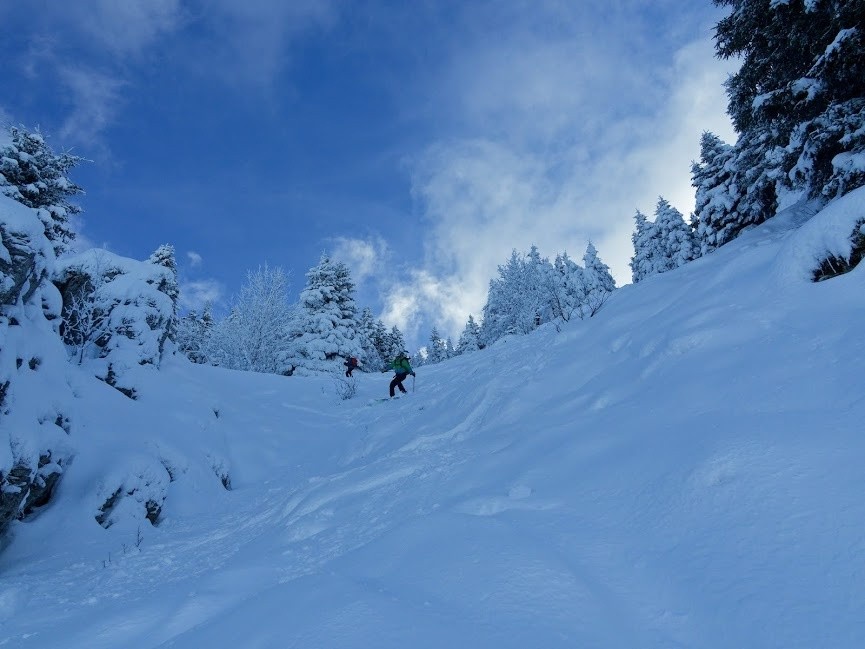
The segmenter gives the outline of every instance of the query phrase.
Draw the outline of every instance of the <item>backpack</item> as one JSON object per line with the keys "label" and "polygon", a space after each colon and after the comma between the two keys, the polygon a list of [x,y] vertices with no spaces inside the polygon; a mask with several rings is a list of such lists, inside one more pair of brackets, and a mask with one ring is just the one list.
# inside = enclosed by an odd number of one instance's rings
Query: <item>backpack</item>
{"label": "backpack", "polygon": [[358,359],[354,357],[350,357],[348,360],[350,365],[358,366],[360,364],[359,363]]}

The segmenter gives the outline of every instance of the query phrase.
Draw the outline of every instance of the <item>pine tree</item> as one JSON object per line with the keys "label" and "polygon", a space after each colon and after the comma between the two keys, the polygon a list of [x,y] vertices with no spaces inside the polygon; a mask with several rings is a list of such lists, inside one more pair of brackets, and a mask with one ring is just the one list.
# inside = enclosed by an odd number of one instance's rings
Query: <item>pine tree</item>
{"label": "pine tree", "polygon": [[446,341],[440,335],[436,327],[432,328],[427,349],[427,353],[426,364],[434,364],[440,362],[448,358],[448,349]]}
{"label": "pine tree", "polygon": [[606,302],[615,289],[615,281],[611,274],[608,266],[601,261],[593,244],[589,242],[583,258],[584,265],[583,280],[583,296],[576,311],[581,319],[594,316]]}
{"label": "pine tree", "polygon": [[403,334],[395,324],[387,334],[385,340],[385,351],[384,358],[388,366],[398,355],[406,350],[406,343]]}
{"label": "pine tree", "polygon": [[655,272],[662,273],[679,267],[697,257],[696,241],[690,228],[685,221],[683,215],[664,198],[659,196],[655,214],[654,229],[656,233],[656,243]]}
{"label": "pine tree", "polygon": [[353,295],[354,289],[349,270],[345,264],[333,261],[326,255],[322,255],[318,265],[310,269],[306,275],[307,285],[300,295],[297,319],[297,334],[291,361],[297,373],[303,375],[334,371],[340,367],[343,359],[351,356],[360,357],[363,353],[358,337],[357,312]]}
{"label": "pine tree", "polygon": [[735,199],[733,165],[734,149],[712,133],[707,131],[702,134],[700,162],[693,162],[691,168],[692,184],[696,189],[696,199],[695,210],[691,224],[702,256],[729,241],[730,231],[727,226],[736,222]]}
{"label": "pine tree", "polygon": [[173,315],[166,328],[166,339],[175,343],[178,323],[178,304],[180,293],[174,247],[168,244],[163,244],[151,255],[148,261],[153,264],[166,268],[169,272],[163,281],[159,284],[158,289],[171,299],[173,307]]}
{"label": "pine tree", "polygon": [[384,323],[378,318],[374,323],[374,327],[371,339],[378,355],[382,360],[382,367],[379,369],[386,369],[389,365],[391,358],[390,335]]}
{"label": "pine tree", "polygon": [[379,351],[376,342],[378,335],[378,326],[380,322],[375,320],[369,308],[364,308],[358,323],[358,338],[362,352],[360,370],[369,372],[374,371],[379,371],[386,368],[386,364]]}
{"label": "pine tree", "polygon": [[457,354],[463,354],[477,351],[481,348],[480,339],[480,326],[477,324],[472,315],[469,315],[467,322],[458,342],[456,349]]}
{"label": "pine tree", "polygon": [[546,293],[552,318],[561,320],[566,322],[570,320],[584,297],[584,286],[583,269],[568,256],[567,251],[557,255],[547,275],[547,289]]}
{"label": "pine tree", "polygon": [[481,328],[481,338],[484,345],[490,344],[505,335],[514,334],[527,334],[544,322],[551,319],[553,310],[549,293],[549,279],[553,271],[552,267],[548,260],[541,258],[536,247],[532,246],[530,252],[523,258],[514,249],[507,263],[498,267],[499,278],[491,280]]}
{"label": "pine tree", "polygon": [[213,323],[211,306],[209,303],[200,317],[196,311],[192,310],[178,320],[177,333],[176,337],[177,349],[194,363],[203,364],[209,362],[205,352],[207,342]]}
{"label": "pine tree", "polygon": [[68,198],[84,191],[68,178],[68,172],[84,159],[67,153],[55,154],[38,131],[30,132],[22,128],[12,127],[8,130],[11,142],[0,149],[0,192],[29,207],[38,209],[40,218],[45,226],[45,235],[54,244],[55,254],[59,255],[68,249],[68,245],[75,237],[75,233],[69,222],[70,217],[81,212],[81,208],[69,202]]}
{"label": "pine tree", "polygon": [[[730,7],[730,13],[716,25],[716,50],[722,58],[742,58],[741,69],[727,80],[728,109],[740,137],[737,148],[737,167],[743,175],[733,185],[741,195],[747,193],[744,204],[736,209],[745,223],[758,223],[774,214],[779,196],[788,205],[800,194],[831,198],[865,183],[865,163],[861,162],[865,142],[865,0],[713,0],[716,5]],[[735,233],[742,229],[735,223],[730,228]]]}
{"label": "pine tree", "polygon": [[632,273],[632,283],[637,283],[654,273],[654,258],[658,233],[654,226],[643,213],[637,210],[635,214],[635,230],[631,237],[634,249],[634,254],[629,263]]}

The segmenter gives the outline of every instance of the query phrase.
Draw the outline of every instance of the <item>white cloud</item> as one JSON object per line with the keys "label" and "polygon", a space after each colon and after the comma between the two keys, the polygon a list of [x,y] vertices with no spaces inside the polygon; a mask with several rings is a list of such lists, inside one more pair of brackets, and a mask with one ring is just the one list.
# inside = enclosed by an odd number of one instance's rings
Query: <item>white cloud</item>
{"label": "white cloud", "polygon": [[122,100],[121,90],[125,83],[111,76],[88,68],[63,65],[57,70],[62,82],[69,91],[69,96],[73,105],[72,111],[66,119],[60,131],[61,136],[75,142],[93,144],[105,127],[112,123]]}
{"label": "white cloud", "polygon": [[225,294],[223,286],[215,280],[210,279],[186,282],[182,282],[180,286],[180,304],[183,309],[201,311],[208,303],[216,305],[222,303]]}
{"label": "white cloud", "polygon": [[343,262],[349,267],[354,283],[359,286],[366,280],[381,275],[384,270],[390,254],[387,244],[382,237],[375,236],[363,239],[338,237],[334,239],[331,255],[333,259]]}
{"label": "white cloud", "polygon": [[630,282],[631,233],[635,208],[652,213],[658,196],[663,195],[687,215],[693,207],[693,190],[690,186],[690,161],[698,157],[700,133],[707,128],[732,141],[733,135],[725,110],[726,100],[722,84],[734,64],[715,59],[709,38],[687,44],[674,53],[642,61],[634,60],[635,50],[610,34],[628,33],[628,27],[620,24],[600,28],[598,40],[582,43],[566,30],[558,30],[558,40],[536,31],[515,27],[513,35],[499,34],[453,56],[453,69],[444,75],[440,113],[454,113],[448,129],[460,135],[441,138],[413,161],[413,191],[421,204],[429,229],[423,270],[390,291],[386,316],[407,326],[423,319],[456,336],[469,313],[479,316],[489,281],[514,247],[523,252],[536,243],[545,257],[564,250],[577,259],[581,258],[587,242],[592,240],[620,283]]}
{"label": "white cloud", "polygon": [[[284,67],[288,58],[288,50],[293,40],[307,30],[329,25],[336,18],[336,4],[330,0],[242,0],[213,0],[207,3],[207,10],[202,13],[202,20],[213,33],[214,39],[208,43],[209,47],[203,68],[232,83],[238,81],[260,85],[269,85]],[[213,40],[219,45],[214,49]]]}
{"label": "white cloud", "polygon": [[154,43],[161,35],[172,32],[180,26],[182,17],[180,0],[79,0],[62,5],[60,16],[69,21],[95,44],[105,48],[113,54],[122,56],[139,54],[146,48]]}
{"label": "white cloud", "polygon": [[202,256],[198,253],[193,251],[187,251],[186,255],[188,260],[191,267],[197,267],[201,266],[203,260]]}
{"label": "white cloud", "polygon": [[[430,332],[420,329],[431,321],[448,324],[440,333],[453,336],[462,329],[467,319],[473,297],[466,292],[460,279],[456,277],[441,277],[427,270],[410,271],[410,280],[406,283],[390,285],[385,297],[386,308],[381,317],[382,321],[388,325],[395,325],[410,339],[426,340]],[[435,308],[436,318],[431,318],[431,308]]]}

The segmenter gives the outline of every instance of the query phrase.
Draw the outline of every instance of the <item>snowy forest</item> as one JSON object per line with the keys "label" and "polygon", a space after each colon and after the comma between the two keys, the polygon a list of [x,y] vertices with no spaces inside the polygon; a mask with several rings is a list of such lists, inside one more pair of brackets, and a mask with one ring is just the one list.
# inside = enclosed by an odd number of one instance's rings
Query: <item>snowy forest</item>
{"label": "snowy forest", "polygon": [[[137,388],[131,375],[143,366],[158,368],[166,354],[183,354],[195,363],[289,376],[341,372],[344,358],[357,357],[363,372],[382,372],[406,345],[402,332],[356,304],[350,268],[325,254],[308,272],[297,304],[288,302],[290,278],[283,269],[265,264],[249,272],[244,285],[221,318],[209,307],[202,312],[179,313],[179,291],[173,246],[164,244],[144,262],[123,258],[101,248],[70,255],[74,217],[82,208],[73,201],[83,192],[71,177],[81,157],[53,151],[40,132],[10,125],[0,143],[0,189],[5,198],[0,232],[2,285],[0,405],[4,421],[9,423],[22,373],[37,369],[44,353],[19,348],[20,329],[36,329],[65,350],[64,357],[134,400]],[[709,132],[702,133],[700,158],[689,171],[696,194],[696,207],[688,219],[661,196],[652,220],[637,210],[633,235],[632,279],[635,284],[703,257],[790,205],[806,201],[813,210],[865,184],[865,39],[862,2],[808,2],[714,0],[730,12],[716,27],[715,46],[718,57],[741,57],[742,67],[727,80],[728,110],[740,137],[731,146]],[[545,324],[590,318],[598,313],[616,289],[614,279],[591,242],[578,264],[563,250],[551,261],[533,245],[527,253],[514,250],[491,280],[482,314],[470,314],[457,342],[434,327],[425,346],[413,353],[414,365],[431,364],[485,348],[505,336],[527,334]],[[47,498],[60,465],[53,460],[52,442],[25,442],[3,422],[1,526],[26,515]],[[815,281],[851,269],[862,257],[865,239],[859,224],[850,233],[850,254],[845,258],[826,258],[815,273]],[[39,424],[69,433],[62,411]],[[10,499],[8,487],[17,481],[42,488],[27,487]]]}

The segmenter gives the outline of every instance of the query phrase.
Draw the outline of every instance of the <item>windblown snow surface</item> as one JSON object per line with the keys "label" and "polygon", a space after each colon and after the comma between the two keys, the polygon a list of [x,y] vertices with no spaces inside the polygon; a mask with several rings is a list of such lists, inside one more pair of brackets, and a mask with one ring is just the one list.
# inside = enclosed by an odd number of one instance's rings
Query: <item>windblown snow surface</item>
{"label": "windblown snow surface", "polygon": [[[77,377],[79,453],[65,474],[55,501],[31,522],[15,524],[13,540],[0,557],[0,646],[96,648],[209,647],[299,648],[514,647],[860,647],[865,645],[865,267],[816,285],[807,277],[822,252],[844,246],[856,220],[865,214],[865,193],[858,189],[810,219],[806,208],[792,208],[714,253],[679,269],[620,289],[596,317],[503,340],[482,351],[419,369],[415,389],[401,399],[382,402],[390,375],[360,375],[355,398],[340,402],[332,379],[283,377],[227,371],[174,360],[147,375],[135,403],[94,380]],[[165,457],[203,455],[231,471],[232,491],[224,490],[215,474],[191,469],[170,485],[160,524],[123,519],[106,531],[93,520],[99,486],[118,460],[155,449]]]}

